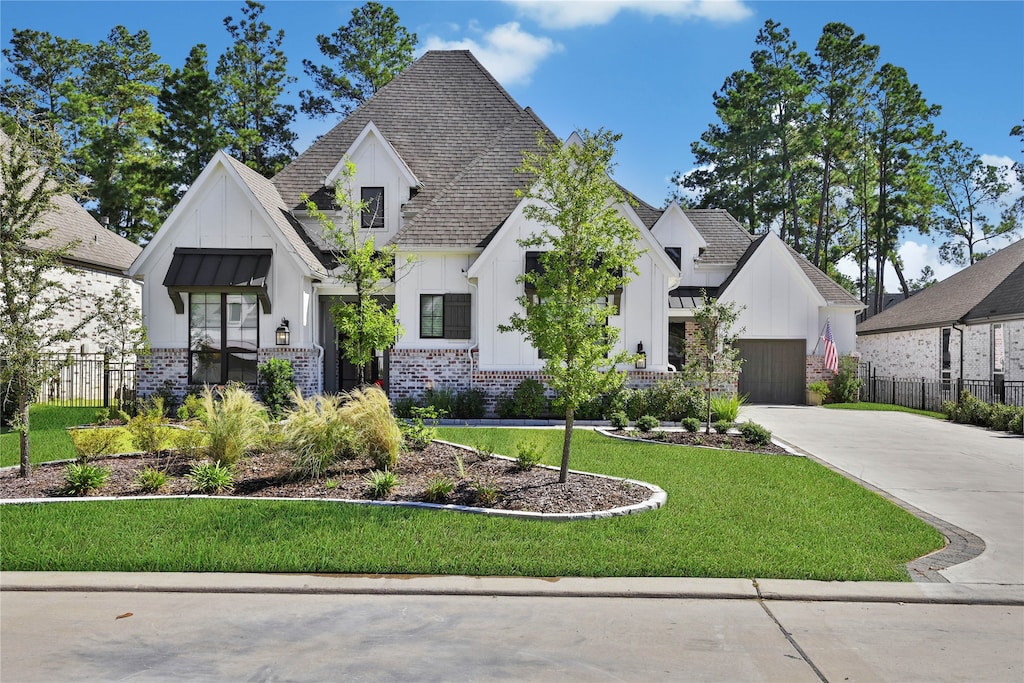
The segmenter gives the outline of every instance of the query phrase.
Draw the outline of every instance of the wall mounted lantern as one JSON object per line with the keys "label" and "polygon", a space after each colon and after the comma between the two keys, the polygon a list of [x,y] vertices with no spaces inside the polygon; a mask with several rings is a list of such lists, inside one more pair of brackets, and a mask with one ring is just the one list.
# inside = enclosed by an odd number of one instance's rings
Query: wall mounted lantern
{"label": "wall mounted lantern", "polygon": [[288,320],[283,317],[281,323],[276,330],[276,346],[288,346],[290,343],[290,333]]}
{"label": "wall mounted lantern", "polygon": [[637,348],[637,357],[635,363],[635,368],[639,370],[646,369],[647,365],[646,353],[643,348],[642,342],[639,342]]}

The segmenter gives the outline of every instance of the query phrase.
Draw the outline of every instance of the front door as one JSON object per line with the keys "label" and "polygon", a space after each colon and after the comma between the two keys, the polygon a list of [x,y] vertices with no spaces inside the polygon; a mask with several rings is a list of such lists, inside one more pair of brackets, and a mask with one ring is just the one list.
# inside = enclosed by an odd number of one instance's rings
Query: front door
{"label": "front door", "polygon": [[[340,391],[347,392],[360,386],[359,368],[350,362],[343,356],[342,349],[345,339],[339,331],[336,342],[338,377],[338,387]],[[372,384],[380,382],[381,386],[384,387],[384,375],[383,368],[387,363],[387,353],[382,354],[378,351],[373,359],[365,366],[363,374],[365,384]]]}

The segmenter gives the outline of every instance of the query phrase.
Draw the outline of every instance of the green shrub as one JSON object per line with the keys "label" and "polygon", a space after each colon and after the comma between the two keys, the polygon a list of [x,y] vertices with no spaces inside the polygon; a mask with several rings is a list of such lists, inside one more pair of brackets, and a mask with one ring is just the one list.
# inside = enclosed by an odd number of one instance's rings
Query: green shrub
{"label": "green shrub", "polygon": [[842,356],[839,360],[839,372],[831,379],[831,395],[833,403],[852,403],[859,402],[860,389],[862,381],[858,376],[859,363],[853,356]]}
{"label": "green shrub", "polygon": [[408,418],[399,420],[398,423],[402,436],[404,448],[408,450],[421,450],[427,447],[436,438],[437,430],[433,425],[439,416],[434,408],[428,407],[415,407],[411,408],[411,414]]}
{"label": "green shrub", "polygon": [[207,444],[206,433],[196,426],[190,426],[185,429],[178,429],[170,430],[171,436],[169,441],[170,447],[175,449],[182,455],[189,459],[197,459],[201,455]]}
{"label": "green shrub", "polygon": [[425,395],[426,405],[432,408],[442,417],[454,416],[456,395],[454,389],[442,386],[442,387],[428,389]]}
{"label": "green shrub", "polygon": [[442,503],[446,501],[454,490],[455,484],[450,478],[439,476],[432,479],[428,485],[425,492],[425,497],[427,501],[435,503]]}
{"label": "green shrub", "polygon": [[487,480],[473,483],[474,493],[477,504],[482,507],[489,507],[494,505],[498,500],[501,495],[501,491],[496,486],[493,481]]}
{"label": "green shrub", "polygon": [[670,379],[659,380],[646,390],[642,390],[645,404],[644,411],[655,416],[664,421],[676,422],[685,417],[699,417],[705,414],[706,406],[703,392],[697,387],[687,385],[686,380],[681,376],[675,376]]}
{"label": "green shrub", "polygon": [[742,406],[746,400],[746,396],[737,394],[729,395],[718,395],[711,398],[712,421],[724,421],[735,422],[738,418]]}
{"label": "green shrub", "polygon": [[403,435],[391,411],[387,397],[378,386],[368,386],[351,391],[340,411],[342,418],[352,430],[354,448],[371,459],[378,470],[390,470],[395,467],[403,441]]}
{"label": "green shrub", "polygon": [[542,450],[537,444],[530,442],[518,442],[517,449],[516,463],[518,468],[522,471],[528,471],[541,462],[542,458]]}
{"label": "green shrub", "polygon": [[1024,408],[1018,410],[1017,414],[1009,420],[1008,429],[1011,433],[1024,434]]}
{"label": "green shrub", "polygon": [[548,402],[544,392],[544,387],[542,383],[534,379],[525,379],[517,385],[510,397],[502,397],[498,403],[498,414],[504,418],[512,418],[535,419],[548,410]]}
{"label": "green shrub", "polygon": [[454,399],[452,416],[456,418],[465,419],[479,419],[484,417],[486,410],[486,403],[487,395],[483,390],[472,388],[461,391],[456,394]]}
{"label": "green shrub", "polygon": [[642,432],[648,432],[652,431],[660,426],[660,422],[657,417],[649,414],[645,414],[636,419],[635,425],[638,430]]}
{"label": "green shrub", "polygon": [[267,434],[267,416],[265,408],[241,385],[232,384],[217,393],[216,397],[209,387],[204,388],[202,396],[203,407],[206,414],[202,421],[208,435],[207,456],[212,460],[223,465],[232,465],[262,444]]}
{"label": "green shrub", "polygon": [[100,428],[96,429],[70,429],[68,432],[73,444],[78,458],[78,462],[83,464],[95,457],[112,453],[119,437],[118,430],[109,428]]}
{"label": "green shrub", "polygon": [[988,426],[992,429],[1000,431],[1009,431],[1009,426],[1010,422],[1017,413],[1019,409],[1011,405],[1005,405],[1001,403],[996,403],[991,405]]}
{"label": "green shrub", "polygon": [[759,447],[764,447],[770,443],[772,435],[771,431],[759,424],[752,422],[745,422],[739,426],[739,430],[746,443]]}
{"label": "green shrub", "polygon": [[231,489],[233,485],[233,470],[231,465],[214,461],[205,461],[193,464],[186,477],[191,483],[194,492],[205,494],[219,493]]}
{"label": "green shrub", "polygon": [[342,459],[353,455],[353,445],[352,427],[342,418],[341,409],[344,398],[339,396],[318,396],[306,400],[297,389],[290,400],[293,406],[281,428],[284,446],[296,456],[292,468],[293,476],[303,479],[319,479],[325,476],[330,466]]}
{"label": "green shrub", "polygon": [[643,415],[651,413],[651,400],[650,392],[646,389],[629,389],[623,390],[620,394],[620,400],[623,404],[623,408],[629,418],[634,421]]}
{"label": "green shrub", "polygon": [[138,412],[145,412],[158,404],[161,416],[166,417],[175,413],[179,402],[175,388],[175,384],[173,380],[167,379],[163,381],[160,387],[149,396],[139,402]]}
{"label": "green shrub", "polygon": [[415,398],[407,397],[395,401],[393,405],[393,412],[397,418],[412,418],[414,409],[420,408]]}
{"label": "green shrub", "polygon": [[121,422],[126,425],[132,418],[124,411],[114,406],[99,409],[93,420],[93,424],[100,425],[105,425],[116,422]]}
{"label": "green shrub", "polygon": [[277,420],[282,418],[287,409],[291,407],[291,397],[296,388],[293,369],[290,361],[279,358],[272,358],[258,366],[257,394],[260,400],[266,407],[272,419]]}
{"label": "green shrub", "polygon": [[629,424],[629,419],[624,411],[620,410],[612,413],[609,419],[611,427],[614,429],[620,430],[628,428]]}
{"label": "green shrub", "polygon": [[146,453],[156,453],[163,449],[171,438],[173,430],[163,424],[164,417],[162,413],[162,408],[152,408],[131,418],[127,425],[127,429],[131,437],[133,446],[136,450]]}
{"label": "green shrub", "polygon": [[712,426],[715,431],[720,434],[726,434],[728,430],[734,427],[734,422],[730,420],[717,420],[712,423]]}
{"label": "green shrub", "polygon": [[168,479],[167,473],[151,466],[147,466],[136,474],[136,482],[141,491],[148,492],[157,492],[163,488],[167,483]]}
{"label": "green shrub", "polygon": [[367,485],[371,497],[376,498],[382,498],[388,495],[395,488],[399,485],[399,481],[396,475],[389,470],[372,470],[364,479]]}
{"label": "green shrub", "polygon": [[186,410],[187,417],[182,419],[195,419],[201,421],[205,420],[206,416],[206,411],[204,402],[201,394],[189,394],[185,396],[182,407]]}
{"label": "green shrub", "polygon": [[582,420],[600,420],[608,411],[608,397],[605,395],[600,395],[578,406],[574,413],[575,419]]}
{"label": "green shrub", "polygon": [[86,463],[71,463],[66,466],[64,476],[66,492],[72,495],[81,496],[104,487],[107,483],[111,475],[111,469]]}
{"label": "green shrub", "polygon": [[680,422],[682,428],[691,433],[696,432],[701,428],[701,420],[695,417],[685,417]]}

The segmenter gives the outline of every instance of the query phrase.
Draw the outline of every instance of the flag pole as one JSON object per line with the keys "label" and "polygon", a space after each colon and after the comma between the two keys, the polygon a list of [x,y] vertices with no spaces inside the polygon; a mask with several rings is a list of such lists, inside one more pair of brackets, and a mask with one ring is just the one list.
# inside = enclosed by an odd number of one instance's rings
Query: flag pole
{"label": "flag pole", "polygon": [[817,350],[820,343],[822,339],[825,328],[828,324],[831,316],[827,316],[826,322],[821,329],[818,336],[817,340],[816,345],[813,350],[811,355],[816,355]]}

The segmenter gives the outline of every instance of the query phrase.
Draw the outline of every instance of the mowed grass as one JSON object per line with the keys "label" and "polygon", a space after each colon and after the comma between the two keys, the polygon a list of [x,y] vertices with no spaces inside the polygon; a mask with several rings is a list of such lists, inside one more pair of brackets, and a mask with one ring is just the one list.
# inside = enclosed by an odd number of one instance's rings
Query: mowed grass
{"label": "mowed grass", "polygon": [[[76,454],[73,444],[66,431],[67,427],[82,425],[92,423],[99,407],[64,407],[40,404],[30,407],[29,423],[30,429],[30,459],[32,463],[75,458]],[[19,433],[3,431],[0,435],[0,466],[16,465],[20,462]]]}
{"label": "mowed grass", "polygon": [[939,412],[910,408],[898,405],[864,402],[859,402],[855,403],[846,403],[826,404],[822,406],[829,409],[848,410],[902,412],[919,415],[938,419],[945,420],[947,416]]}
{"label": "mowed grass", "polygon": [[[320,502],[198,499],[17,505],[0,507],[4,537],[0,566],[4,570],[55,570],[384,573],[550,576],[642,576],[763,577],[829,580],[908,580],[903,563],[943,546],[940,533],[877,495],[806,459],[621,442],[581,429],[574,436],[573,468],[653,482],[668,491],[668,504],[661,509],[623,518],[566,522],[522,520],[428,510],[362,506]],[[443,428],[440,437],[514,455],[516,442],[527,440],[543,445],[549,465],[558,461],[562,435],[561,430]]]}

